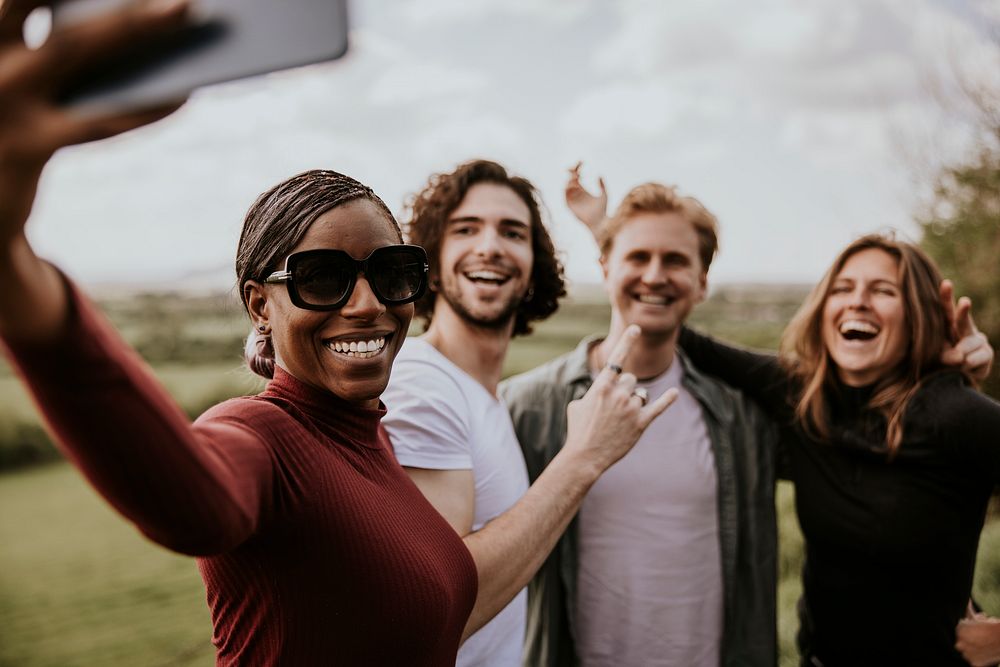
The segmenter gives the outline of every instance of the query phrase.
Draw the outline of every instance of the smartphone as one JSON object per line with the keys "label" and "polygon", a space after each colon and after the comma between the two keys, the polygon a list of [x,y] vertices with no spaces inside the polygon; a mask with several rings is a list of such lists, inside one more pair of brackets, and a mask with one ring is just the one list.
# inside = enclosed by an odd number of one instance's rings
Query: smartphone
{"label": "smartphone", "polygon": [[[103,67],[75,88],[65,91],[59,101],[66,106],[96,112],[122,111],[166,103],[183,98],[198,87],[339,58],[348,50],[347,0],[196,0],[191,6],[192,24],[166,43],[138,50]],[[58,29],[129,4],[131,0],[61,0],[52,7],[52,27]]]}

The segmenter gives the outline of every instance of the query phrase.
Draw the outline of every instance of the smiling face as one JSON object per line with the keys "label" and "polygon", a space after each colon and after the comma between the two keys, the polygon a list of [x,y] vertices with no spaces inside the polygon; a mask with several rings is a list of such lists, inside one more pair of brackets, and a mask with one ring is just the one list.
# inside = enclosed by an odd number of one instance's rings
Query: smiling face
{"label": "smiling face", "polygon": [[881,249],[869,248],[850,256],[833,279],[823,307],[822,322],[822,338],[827,351],[835,365],[839,379],[849,386],[863,386],[871,384],[891,373],[906,357],[909,337],[898,262],[893,256]]}
{"label": "smiling face", "polygon": [[450,309],[463,320],[476,326],[498,328],[510,325],[530,283],[533,258],[531,238],[531,213],[524,201],[511,189],[503,185],[485,182],[473,185],[459,204],[448,217],[437,262],[438,298],[435,303],[435,314],[441,309]]}
{"label": "smiling face", "polygon": [[[346,400],[374,407],[388,382],[392,362],[404,340],[413,312],[412,304],[388,306],[379,302],[364,276],[359,275],[353,292],[345,306],[333,311],[310,311],[292,305],[286,285],[249,282],[248,308],[255,323],[264,324],[270,329],[276,363],[299,380],[314,387],[327,390]],[[341,249],[356,259],[364,259],[376,248],[401,242],[398,233],[381,208],[368,199],[355,199],[320,214],[291,253],[315,249]]]}
{"label": "smiling face", "polygon": [[626,220],[614,237],[610,250],[601,260],[607,290],[612,304],[613,318],[623,326],[634,323],[642,327],[643,335],[659,338],[673,336],[686,319],[694,305],[704,300],[707,276],[699,256],[699,239],[693,225],[678,212],[661,213],[641,212]]}

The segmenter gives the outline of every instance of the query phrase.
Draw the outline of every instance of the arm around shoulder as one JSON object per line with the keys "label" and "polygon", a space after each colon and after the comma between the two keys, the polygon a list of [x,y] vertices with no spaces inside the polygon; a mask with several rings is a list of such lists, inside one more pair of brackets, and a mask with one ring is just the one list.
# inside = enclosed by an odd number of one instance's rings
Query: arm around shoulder
{"label": "arm around shoulder", "polygon": [[724,342],[684,326],[678,342],[682,351],[698,370],[713,376],[745,393],[765,409],[772,417],[787,412],[791,378],[775,354],[745,349]]}

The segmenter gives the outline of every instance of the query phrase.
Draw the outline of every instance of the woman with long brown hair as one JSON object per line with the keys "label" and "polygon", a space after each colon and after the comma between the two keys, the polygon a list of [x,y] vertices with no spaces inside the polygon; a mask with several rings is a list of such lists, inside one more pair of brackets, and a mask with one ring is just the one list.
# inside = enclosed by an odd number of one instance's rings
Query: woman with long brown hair
{"label": "woman with long brown hair", "polygon": [[957,337],[939,289],[943,281],[935,265],[917,246],[880,234],[859,238],[842,251],[786,329],[778,357],[736,349],[686,329],[679,344],[697,366],[751,395],[783,427],[784,474],[796,484],[796,507],[805,542],[799,642],[803,665],[964,665],[963,657],[955,650],[956,628],[968,605],[979,537],[989,499],[1000,477],[1000,405],[974,389],[968,374],[943,364],[942,354]]}
{"label": "woman with long brown hair", "polygon": [[[786,329],[778,356],[741,350],[683,328],[679,345],[699,369],[721,378],[755,399],[782,428],[782,476],[795,481],[797,512],[806,542],[799,639],[803,666],[934,665],[995,664],[1000,656],[1000,624],[978,616],[965,621],[979,536],[990,495],[1000,478],[1000,404],[975,391],[973,379],[984,379],[991,365],[994,351],[972,322],[967,298],[953,305],[950,282],[943,281],[934,263],[916,246],[885,235],[868,235],[844,248]],[[599,238],[608,198],[602,181],[596,195],[581,186],[579,163],[571,169],[565,192],[569,209]]]}

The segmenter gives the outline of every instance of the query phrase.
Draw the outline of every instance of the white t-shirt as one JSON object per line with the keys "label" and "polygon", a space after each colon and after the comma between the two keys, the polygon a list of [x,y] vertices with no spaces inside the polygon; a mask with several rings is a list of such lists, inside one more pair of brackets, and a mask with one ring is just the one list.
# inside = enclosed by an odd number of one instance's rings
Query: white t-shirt
{"label": "white t-shirt", "polygon": [[[528,474],[508,411],[504,403],[424,340],[408,337],[394,362],[389,384],[381,398],[389,411],[382,421],[389,434],[398,460],[402,466],[430,469],[473,471],[475,484],[475,505],[473,531],[513,506],[528,489]],[[457,666],[518,667],[520,663],[526,624],[527,590],[523,590],[495,618],[466,640],[458,654]]]}
{"label": "white t-shirt", "polygon": [[638,385],[646,387],[651,401],[675,385],[681,390],[678,400],[650,425],[631,452],[604,473],[585,498],[579,514],[578,576],[576,610],[577,652],[584,667],[626,666],[719,667],[723,617],[723,592],[717,504],[717,475],[711,445],[699,403],[681,386],[682,366],[677,359],[663,375]]}

